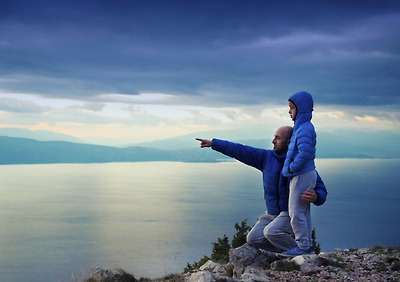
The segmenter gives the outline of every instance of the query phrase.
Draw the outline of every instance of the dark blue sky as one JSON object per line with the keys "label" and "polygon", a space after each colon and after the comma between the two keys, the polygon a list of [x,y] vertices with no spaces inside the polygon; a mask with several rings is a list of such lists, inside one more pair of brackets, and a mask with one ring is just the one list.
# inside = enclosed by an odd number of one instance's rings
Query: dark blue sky
{"label": "dark blue sky", "polygon": [[[97,123],[99,113],[111,103],[124,101],[126,108],[148,113],[140,105],[218,108],[234,108],[244,112],[246,107],[255,107],[261,105],[286,105],[288,96],[300,90],[308,90],[313,96],[317,107],[336,107],[335,111],[353,107],[361,113],[366,106],[367,113],[357,115],[364,119],[366,114],[379,119],[400,121],[396,112],[400,102],[400,1],[369,1],[126,1],[1,1],[0,3],[0,111],[6,112],[2,125],[35,129],[34,125],[51,121],[55,123]],[[69,109],[79,103],[80,110],[95,111],[95,115],[86,116],[81,120],[67,118],[68,112],[62,117],[49,114],[57,103],[59,115],[62,99],[68,99]],[[31,122],[12,122],[14,112],[47,112],[48,120],[30,116]],[[152,116],[145,120],[158,119],[157,123],[172,125],[173,121]],[[110,123],[119,123],[112,116]],[[44,102],[38,99],[52,99]],[[196,114],[207,115],[201,111]]]}

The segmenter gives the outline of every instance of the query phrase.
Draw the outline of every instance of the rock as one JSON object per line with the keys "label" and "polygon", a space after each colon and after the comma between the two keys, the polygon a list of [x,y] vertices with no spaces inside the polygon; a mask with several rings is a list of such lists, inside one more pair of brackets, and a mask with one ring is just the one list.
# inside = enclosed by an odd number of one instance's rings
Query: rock
{"label": "rock", "polygon": [[[248,282],[259,281],[323,281],[327,280],[336,281],[400,281],[400,248],[392,249],[379,249],[379,252],[373,249],[364,248],[356,250],[342,249],[336,249],[332,252],[325,252],[317,254],[297,256],[293,258],[289,258],[276,253],[273,253],[260,250],[246,244],[230,251],[230,261],[226,266],[209,261],[201,268],[203,273],[197,273],[191,275],[190,282],[198,281],[205,282],[222,282],[244,281]],[[300,266],[299,270],[287,271],[279,271],[277,265],[287,264],[285,263],[295,263]],[[228,268],[233,268],[232,275],[226,275]],[[205,273],[206,269],[209,273]]]}
{"label": "rock", "polygon": [[276,253],[270,252],[264,250],[260,250],[245,243],[243,246],[230,250],[230,263],[233,267],[233,278],[242,278],[244,273],[254,273],[255,269],[260,269],[269,267],[272,262],[279,260],[286,257]]}
{"label": "rock", "polygon": [[306,268],[311,265],[315,265],[317,261],[317,255],[313,254],[309,255],[304,255],[296,256],[290,260],[298,264],[300,267],[305,268]]}
{"label": "rock", "polygon": [[267,281],[267,282],[271,281],[271,278],[265,274],[262,270],[254,269],[256,268],[253,268],[249,269],[242,274],[240,278],[240,281],[246,281],[250,282],[257,281]]}
{"label": "rock", "polygon": [[233,278],[238,278],[243,274],[246,267],[254,263],[255,259],[261,254],[260,250],[251,246],[247,244],[244,244],[243,246],[233,249],[230,250],[229,257],[229,261],[233,266]]}
{"label": "rock", "polygon": [[189,282],[211,282],[216,281],[212,273],[208,271],[201,271],[194,273],[191,275],[189,277],[186,281]]}
{"label": "rock", "polygon": [[92,268],[90,271],[90,277],[98,281],[100,281],[106,278],[111,278],[115,276],[115,275],[111,270],[99,268],[97,266],[96,268]]}
{"label": "rock", "polygon": [[214,273],[224,275],[225,265],[218,263],[216,263],[210,260],[208,260],[204,265],[199,268],[199,270],[204,271],[208,271]]}
{"label": "rock", "polygon": [[[205,263],[198,271],[182,274],[181,277],[187,282],[259,282],[275,281],[400,281],[400,247],[394,248],[386,248],[372,249],[364,248],[356,250],[340,249],[336,249],[332,252],[324,252],[317,255],[304,255],[291,258],[286,257],[279,254],[260,250],[246,244],[230,251],[230,261],[226,264],[217,263],[210,260]],[[118,275],[109,270],[98,268],[94,268],[89,271],[92,278],[99,281]],[[299,264],[299,270],[285,271],[279,270],[278,266],[287,264]],[[159,282],[170,282],[175,280],[155,280]]]}
{"label": "rock", "polygon": [[310,254],[312,255],[307,255],[297,256],[291,259],[292,262],[294,262],[300,266],[300,270],[305,273],[310,274],[316,273],[320,271],[320,261],[318,260],[318,256],[314,254]]}
{"label": "rock", "polygon": [[205,271],[199,271],[192,274],[187,278],[184,280],[187,282],[236,282],[238,281],[232,278],[223,276],[218,274],[214,274],[209,271],[203,270]]}

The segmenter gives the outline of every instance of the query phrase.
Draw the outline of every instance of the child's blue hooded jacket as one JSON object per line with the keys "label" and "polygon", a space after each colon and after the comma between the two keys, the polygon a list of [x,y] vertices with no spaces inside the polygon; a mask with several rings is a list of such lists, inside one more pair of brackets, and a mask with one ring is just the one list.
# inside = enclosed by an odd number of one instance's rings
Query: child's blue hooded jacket
{"label": "child's blue hooded jacket", "polygon": [[294,129],[288,149],[283,169],[282,170],[283,175],[287,177],[293,177],[310,171],[315,170],[315,161],[314,163],[316,148],[316,133],[313,124],[311,123],[313,107],[313,101],[312,96],[304,91],[298,92],[292,95],[288,100],[294,103],[297,109],[297,113],[294,122]]}
{"label": "child's blue hooded jacket", "polygon": [[[243,163],[253,167],[261,171],[263,176],[264,197],[267,210],[270,215],[278,215],[283,211],[288,211],[288,204],[289,190],[288,179],[283,176],[281,172],[285,158],[285,154],[281,155],[272,150],[262,149],[218,139],[213,139],[212,144],[212,149],[234,158]],[[314,189],[318,196],[318,200],[314,204],[318,206],[323,204],[325,202],[327,195],[327,189],[317,172],[317,181]]]}

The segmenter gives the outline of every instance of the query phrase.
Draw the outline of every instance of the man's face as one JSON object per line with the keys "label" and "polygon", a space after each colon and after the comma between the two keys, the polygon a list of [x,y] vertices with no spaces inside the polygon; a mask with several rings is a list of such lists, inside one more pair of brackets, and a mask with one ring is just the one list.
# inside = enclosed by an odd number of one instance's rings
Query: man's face
{"label": "man's face", "polygon": [[281,154],[286,153],[288,149],[288,145],[289,141],[287,135],[287,131],[281,128],[275,132],[274,137],[272,141],[273,147],[273,149],[276,153]]}

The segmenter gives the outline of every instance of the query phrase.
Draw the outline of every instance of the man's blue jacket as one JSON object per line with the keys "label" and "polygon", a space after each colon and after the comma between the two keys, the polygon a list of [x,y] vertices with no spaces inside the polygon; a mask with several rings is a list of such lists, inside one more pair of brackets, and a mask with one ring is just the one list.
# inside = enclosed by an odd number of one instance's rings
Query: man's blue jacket
{"label": "man's blue jacket", "polygon": [[[224,154],[261,171],[263,175],[264,197],[268,213],[272,215],[277,215],[283,211],[288,211],[289,183],[288,179],[282,175],[281,170],[282,170],[285,158],[285,154],[281,155],[272,150],[262,149],[218,139],[212,139],[212,149]],[[327,194],[326,187],[317,172],[317,180],[315,190],[318,196],[318,200],[313,204],[317,205],[321,205],[325,202]]]}

